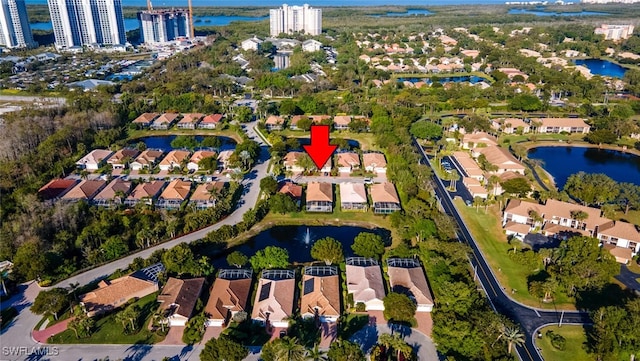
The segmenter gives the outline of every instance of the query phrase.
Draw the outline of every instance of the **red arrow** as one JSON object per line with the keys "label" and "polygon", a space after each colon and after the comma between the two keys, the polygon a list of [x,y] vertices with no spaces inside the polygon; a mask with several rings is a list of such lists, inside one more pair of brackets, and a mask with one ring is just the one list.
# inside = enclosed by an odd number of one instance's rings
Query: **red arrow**
{"label": "red arrow", "polygon": [[335,151],[337,147],[336,145],[329,144],[329,125],[311,125],[311,145],[304,145],[303,147],[318,168],[321,169]]}

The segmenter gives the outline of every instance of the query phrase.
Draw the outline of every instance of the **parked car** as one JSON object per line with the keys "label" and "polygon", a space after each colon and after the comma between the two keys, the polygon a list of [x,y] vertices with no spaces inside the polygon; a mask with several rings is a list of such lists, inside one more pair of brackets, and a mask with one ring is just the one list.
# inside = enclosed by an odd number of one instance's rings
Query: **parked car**
{"label": "parked car", "polygon": [[372,178],[364,178],[364,184],[373,184],[373,182]]}

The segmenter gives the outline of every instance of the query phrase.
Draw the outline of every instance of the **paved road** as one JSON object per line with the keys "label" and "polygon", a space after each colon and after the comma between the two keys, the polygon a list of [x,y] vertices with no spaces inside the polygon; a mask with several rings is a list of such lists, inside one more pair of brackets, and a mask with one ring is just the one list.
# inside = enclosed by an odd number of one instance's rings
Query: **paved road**
{"label": "paved road", "polygon": [[[335,184],[353,182],[351,183],[364,183],[364,179],[368,177],[334,176],[305,176],[299,175],[297,176],[292,176],[291,179],[298,183],[322,182]],[[387,181],[386,175],[382,174],[375,177],[371,178],[373,183],[382,183]]]}
{"label": "paved road", "polygon": [[[619,275],[615,276],[615,278],[624,284],[627,288],[635,290],[638,293],[640,293],[640,282],[636,279],[640,279],[640,274],[633,273],[626,264],[621,266],[621,271]],[[631,262],[636,262],[632,260]]]}
{"label": "paved road", "polygon": [[53,97],[31,96],[20,96],[0,95],[0,101],[21,102],[36,103],[47,103],[51,104],[52,103],[62,105],[66,104],[66,98],[60,97]]}
{"label": "paved road", "polygon": [[387,325],[379,324],[375,326],[366,326],[354,334],[350,340],[360,345],[363,350],[368,353],[372,347],[376,344],[379,335],[384,333],[391,334],[398,334],[402,336],[404,340],[416,350],[419,361],[435,361],[439,360],[435,345],[431,339],[418,331],[405,326],[393,326],[393,330]]}
{"label": "paved road", "polygon": [[[41,289],[35,281],[27,284],[21,285],[19,293],[2,304],[2,307],[13,306],[19,311],[19,315],[0,334],[0,361],[9,360],[39,360],[43,359],[60,360],[97,360],[106,358],[128,360],[160,360],[167,356],[177,360],[198,360],[202,345],[195,346],[141,345],[40,345],[31,338],[31,331],[41,318],[28,309]],[[261,153],[257,164],[243,182],[245,189],[235,211],[222,221],[200,230],[107,264],[69,278],[54,286],[59,287],[66,287],[71,283],[77,282],[83,285],[107,276],[119,268],[124,270],[135,257],[147,257],[156,250],[163,248],[170,248],[182,243],[188,243],[203,238],[209,232],[217,229],[226,224],[231,225],[240,222],[245,212],[255,205],[259,196],[259,180],[266,175],[269,158],[268,148],[253,131],[255,124],[247,124],[244,131],[261,145]],[[246,360],[257,360],[257,354],[253,353]]]}
{"label": "paved road", "polygon": [[[505,292],[487,263],[484,256],[467,228],[443,183],[440,179],[434,176],[434,180],[436,184],[435,191],[446,213],[453,217],[459,227],[458,236],[461,241],[466,243],[471,247],[472,253],[470,261],[472,266],[476,271],[477,277],[489,299],[494,310],[507,316],[511,319],[520,324],[526,336],[526,342],[524,346],[515,348],[521,360],[530,361],[543,361],[542,357],[535,346],[534,337],[540,327],[550,324],[585,324],[591,322],[587,313],[572,311],[552,311],[534,308],[522,304],[510,298]],[[428,158],[420,146],[414,142],[427,162]]]}

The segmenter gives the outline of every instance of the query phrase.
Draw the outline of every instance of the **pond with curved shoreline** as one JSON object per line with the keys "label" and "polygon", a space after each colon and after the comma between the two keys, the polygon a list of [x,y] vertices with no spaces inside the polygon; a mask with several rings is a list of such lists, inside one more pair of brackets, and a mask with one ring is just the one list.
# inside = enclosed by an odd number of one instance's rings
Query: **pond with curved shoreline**
{"label": "pond with curved shoreline", "polygon": [[554,179],[557,188],[562,189],[569,176],[582,171],[588,173],[604,173],[616,181],[633,183],[640,186],[640,157],[636,155],[619,151],[595,148],[591,147],[571,146],[543,146],[532,148],[528,152],[528,158],[541,160],[543,162],[542,166]]}
{"label": "pond with curved shoreline", "polygon": [[390,243],[391,234],[389,230],[381,228],[368,229],[368,228],[352,226],[275,226],[261,232],[244,243],[226,251],[224,256],[213,257],[213,265],[217,268],[224,267],[228,267],[226,260],[226,253],[234,251],[239,251],[250,257],[254,255],[257,251],[263,249],[268,246],[275,246],[286,249],[289,253],[289,258],[291,263],[302,263],[314,261],[309,253],[315,241],[325,237],[331,237],[341,242],[345,256],[348,257],[354,256],[351,246],[355,237],[362,232],[368,232],[378,234]]}

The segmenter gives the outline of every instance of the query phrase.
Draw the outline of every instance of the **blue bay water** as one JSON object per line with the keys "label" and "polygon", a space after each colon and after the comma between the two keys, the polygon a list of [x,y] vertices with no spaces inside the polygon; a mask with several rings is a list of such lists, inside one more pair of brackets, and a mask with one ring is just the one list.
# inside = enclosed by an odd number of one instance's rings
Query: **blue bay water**
{"label": "blue bay water", "polygon": [[[306,1],[293,2],[282,0],[264,0],[259,2],[248,0],[238,0],[231,2],[224,2],[208,0],[192,0],[193,6],[228,7],[235,7],[258,6],[263,7],[267,6],[272,7],[280,6],[284,3],[291,5],[301,5],[308,2],[312,7],[331,6],[374,6],[391,5],[408,6],[412,5],[417,6],[450,5],[473,4],[479,5],[484,4],[504,4],[505,0],[431,0],[427,1],[413,0],[328,0]],[[153,6],[158,8],[163,7],[186,7],[188,3],[186,0],[168,1],[152,1]],[[135,6],[146,7],[146,0],[122,0],[123,6]],[[26,4],[47,4],[47,0],[26,0]]]}
{"label": "blue bay water", "polygon": [[622,78],[626,72],[627,68],[625,68],[615,63],[606,60],[596,59],[578,59],[573,62],[577,65],[582,65],[588,68],[594,76],[595,75],[608,76],[618,78]]}

